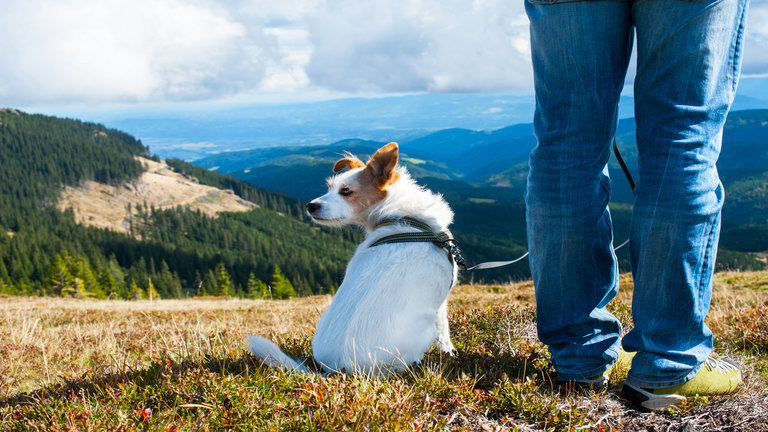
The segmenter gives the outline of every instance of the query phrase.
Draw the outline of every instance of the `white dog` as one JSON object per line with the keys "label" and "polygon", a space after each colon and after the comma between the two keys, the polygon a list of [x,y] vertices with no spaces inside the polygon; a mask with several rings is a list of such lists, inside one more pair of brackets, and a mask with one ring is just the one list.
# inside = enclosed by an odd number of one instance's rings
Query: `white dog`
{"label": "white dog", "polygon": [[[398,166],[398,145],[391,143],[378,150],[366,164],[350,154],[335,163],[334,172],[348,170],[327,180],[329,192],[307,204],[307,211],[316,223],[334,226],[353,224],[364,227],[367,234],[350,261],[343,281],[329,307],[320,318],[313,341],[313,357],[326,371],[386,374],[419,362],[436,340],[439,351],[453,353],[447,318],[447,297],[456,280],[459,256],[447,229],[454,214],[441,196],[417,185],[404,168]],[[271,366],[307,371],[303,365],[287,356],[269,340],[256,336],[249,336],[249,349]]]}

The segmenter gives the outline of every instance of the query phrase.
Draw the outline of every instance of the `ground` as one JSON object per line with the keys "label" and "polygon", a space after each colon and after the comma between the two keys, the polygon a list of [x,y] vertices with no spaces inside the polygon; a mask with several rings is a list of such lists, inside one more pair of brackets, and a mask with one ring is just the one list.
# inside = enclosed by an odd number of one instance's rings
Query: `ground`
{"label": "ground", "polygon": [[[716,335],[716,352],[736,359],[746,367],[746,385],[732,397],[698,398],[664,413],[644,414],[630,409],[618,396],[624,371],[613,371],[607,392],[582,391],[558,386],[545,349],[536,338],[532,283],[526,282],[494,286],[466,285],[456,287],[450,297],[450,323],[457,356],[447,357],[432,349],[421,365],[402,374],[386,378],[333,375],[294,374],[266,368],[246,352],[243,339],[248,333],[271,337],[294,357],[309,358],[314,325],[330,301],[329,295],[287,300],[202,299],[146,301],[114,301],[5,297],[0,300],[0,430],[392,430],[656,430],[661,431],[768,430],[768,272],[717,274],[709,323]],[[630,301],[632,285],[630,276],[622,276],[622,292],[609,308],[631,328]]]}

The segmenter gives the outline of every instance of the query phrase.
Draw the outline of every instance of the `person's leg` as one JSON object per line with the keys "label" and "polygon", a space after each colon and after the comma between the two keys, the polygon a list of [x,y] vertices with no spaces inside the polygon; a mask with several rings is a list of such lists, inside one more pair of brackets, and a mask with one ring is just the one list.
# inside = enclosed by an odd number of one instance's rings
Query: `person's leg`
{"label": "person's leg", "polygon": [[666,1],[637,1],[633,7],[638,49],[638,70],[634,88],[639,158],[639,177],[631,225],[630,252],[635,285],[633,304],[634,328],[624,337],[623,344],[626,351],[637,351],[626,383],[639,387],[658,388],[673,386],[690,380],[709,356],[712,346],[712,334],[704,322],[709,307],[723,199],[723,189],[715,166],[720,149],[723,125],[734,95],[739,73],[741,45],[747,0],[670,0]]}
{"label": "person's leg", "polygon": [[610,142],[616,127],[618,102],[631,52],[632,32],[630,21],[630,3],[624,0],[572,2],[526,0],[526,10],[529,17],[536,97],[534,123],[537,145],[530,155],[530,170],[526,193],[528,241],[531,272],[536,288],[538,334],[541,341],[547,345],[561,380],[585,380],[601,374],[618,356],[621,327],[617,319],[604,308],[618,290],[617,264],[612,248],[613,233],[608,206],[610,187],[606,166],[610,153]]}

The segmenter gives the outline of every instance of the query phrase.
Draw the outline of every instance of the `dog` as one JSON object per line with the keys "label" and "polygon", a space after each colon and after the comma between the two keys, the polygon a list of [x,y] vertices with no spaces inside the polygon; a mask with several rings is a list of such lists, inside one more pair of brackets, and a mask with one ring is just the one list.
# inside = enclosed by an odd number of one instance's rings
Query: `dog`
{"label": "dog", "polygon": [[[316,223],[328,226],[358,225],[365,229],[367,235],[350,260],[343,280],[327,310],[321,315],[313,340],[313,357],[325,372],[384,374],[400,371],[420,362],[425,352],[436,342],[438,350],[450,354],[454,352],[447,317],[447,298],[457,279],[457,265],[446,244],[434,240],[433,235],[450,244],[450,234],[447,230],[453,219],[453,212],[442,196],[416,184],[404,167],[398,166],[398,144],[390,143],[377,150],[366,164],[349,153],[336,162],[332,170],[338,174],[328,179],[328,193],[311,201],[306,207],[309,215]],[[307,367],[283,353],[274,343],[258,336],[248,336],[250,351],[270,366],[299,371],[310,371]]]}

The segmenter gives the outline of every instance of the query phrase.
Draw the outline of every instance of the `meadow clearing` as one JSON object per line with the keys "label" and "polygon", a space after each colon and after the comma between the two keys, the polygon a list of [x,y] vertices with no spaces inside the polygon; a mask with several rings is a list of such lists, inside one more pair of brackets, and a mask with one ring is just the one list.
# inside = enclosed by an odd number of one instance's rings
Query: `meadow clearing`
{"label": "meadow clearing", "polygon": [[[618,396],[625,371],[613,370],[608,390],[600,392],[577,390],[558,386],[545,349],[536,338],[532,283],[526,282],[492,286],[464,285],[456,287],[450,297],[449,319],[457,354],[451,358],[430,350],[422,365],[390,378],[296,374],[265,368],[245,350],[244,335],[259,334],[275,339],[290,355],[309,358],[313,328],[330,300],[329,295],[287,300],[246,300],[219,298],[186,300],[128,301],[18,297],[0,297],[0,430],[90,431],[113,430],[172,431],[239,430],[293,431],[316,430],[438,431],[566,430],[751,431],[768,430],[768,272],[738,273],[718,273],[708,323],[716,335],[716,351],[736,359],[746,367],[746,385],[733,397],[698,398],[664,413],[642,414],[627,407]],[[631,277],[622,276],[622,292],[609,308],[630,328]]]}

